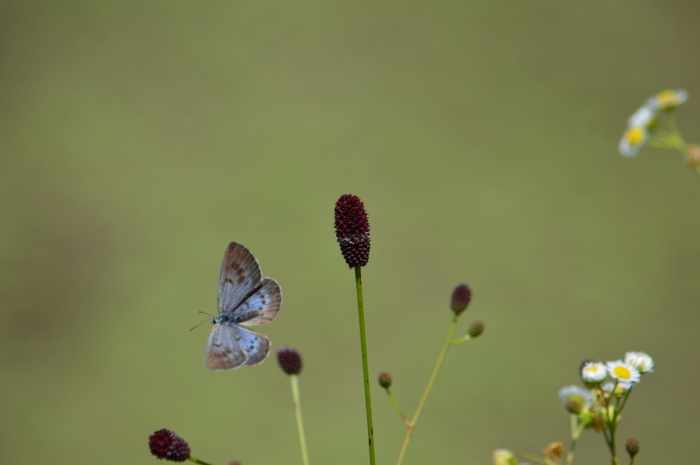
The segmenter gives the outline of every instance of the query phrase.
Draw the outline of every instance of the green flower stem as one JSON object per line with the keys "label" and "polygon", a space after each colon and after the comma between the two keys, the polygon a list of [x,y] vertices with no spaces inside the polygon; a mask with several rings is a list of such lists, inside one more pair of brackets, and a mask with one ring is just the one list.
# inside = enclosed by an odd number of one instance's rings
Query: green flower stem
{"label": "green flower stem", "polygon": [[406,416],[395,398],[391,392],[389,388],[386,388],[387,395],[401,417],[404,422],[404,423],[408,424],[409,422],[408,418]]}
{"label": "green flower stem", "polygon": [[455,345],[460,344],[467,341],[467,340],[471,339],[471,336],[468,334],[461,338],[450,341],[450,345]]}
{"label": "green flower stem", "polygon": [[370,465],[375,465],[375,452],[373,428],[371,400],[367,350],[366,345],[366,341],[363,298],[362,290],[361,267],[355,267],[355,272],[360,333],[362,357],[366,411]]}
{"label": "green flower stem", "polygon": [[578,439],[579,439],[582,432],[586,426],[586,422],[578,422],[578,414],[571,414],[571,432],[572,438],[568,453],[567,454],[566,464],[569,465],[573,462],[574,454]]}
{"label": "green flower stem", "polygon": [[194,457],[191,456],[186,459],[197,464],[202,465],[210,465],[209,463],[202,461]]}
{"label": "green flower stem", "polygon": [[518,457],[521,457],[527,459],[536,461],[538,463],[542,464],[546,464],[546,462],[539,457],[532,454],[526,453],[520,453],[518,454],[514,454]]}
{"label": "green flower stem", "polygon": [[666,118],[668,132],[660,130],[657,136],[650,137],[647,141],[647,145],[654,147],[674,150],[674,149],[679,151],[686,156],[687,152],[687,145],[677,128],[675,120],[675,116],[673,113],[669,113]]}
{"label": "green flower stem", "polygon": [[298,381],[298,375],[292,374],[290,376],[293,399],[295,414],[296,418],[303,463],[305,465],[309,465],[307,448],[303,423]]}
{"label": "green flower stem", "polygon": [[411,421],[407,423],[407,428],[402,446],[397,463],[399,465],[402,463],[407,447],[420,414],[431,390],[447,353],[452,343],[452,339],[457,325],[458,315],[455,315],[451,324],[446,341],[439,356],[431,376],[420,400],[417,408]]}

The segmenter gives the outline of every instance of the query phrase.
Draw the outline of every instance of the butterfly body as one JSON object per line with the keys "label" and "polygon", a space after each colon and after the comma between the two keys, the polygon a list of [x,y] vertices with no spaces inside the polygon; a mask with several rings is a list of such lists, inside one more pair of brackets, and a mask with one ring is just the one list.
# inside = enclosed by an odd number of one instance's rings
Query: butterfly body
{"label": "butterfly body", "polygon": [[270,343],[267,337],[246,326],[265,324],[274,320],[281,305],[282,297],[280,288],[277,282],[269,278],[261,279],[261,271],[258,263],[249,250],[240,244],[233,242],[228,246],[223,259],[219,284],[218,303],[219,315],[212,319],[213,327],[206,348],[204,361],[206,368],[218,371],[259,364],[266,358],[270,350]]}

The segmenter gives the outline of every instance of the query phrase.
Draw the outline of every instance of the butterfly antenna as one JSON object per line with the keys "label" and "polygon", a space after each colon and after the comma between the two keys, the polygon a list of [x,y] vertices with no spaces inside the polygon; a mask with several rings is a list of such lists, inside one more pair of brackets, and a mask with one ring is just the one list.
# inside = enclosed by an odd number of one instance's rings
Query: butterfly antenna
{"label": "butterfly antenna", "polygon": [[[210,321],[209,317],[208,319],[205,320],[196,325],[189,330],[191,331],[195,329],[195,328],[208,321]],[[211,317],[215,317],[214,315],[208,314],[210,313],[200,311],[199,313],[205,314],[211,316]]]}

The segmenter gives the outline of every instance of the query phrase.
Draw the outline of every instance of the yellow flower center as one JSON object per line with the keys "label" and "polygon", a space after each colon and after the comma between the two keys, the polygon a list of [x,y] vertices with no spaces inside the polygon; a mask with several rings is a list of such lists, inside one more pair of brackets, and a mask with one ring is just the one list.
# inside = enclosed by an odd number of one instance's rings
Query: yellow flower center
{"label": "yellow flower center", "polygon": [[679,105],[678,94],[673,90],[666,90],[661,92],[656,96],[657,102],[659,108],[667,108],[677,106]]}
{"label": "yellow flower center", "polygon": [[630,379],[631,375],[631,373],[629,369],[623,366],[618,366],[613,369],[615,376],[621,379]]}
{"label": "yellow flower center", "polygon": [[643,128],[639,127],[632,127],[627,130],[625,137],[630,144],[630,145],[635,146],[641,145],[644,140],[645,132]]}

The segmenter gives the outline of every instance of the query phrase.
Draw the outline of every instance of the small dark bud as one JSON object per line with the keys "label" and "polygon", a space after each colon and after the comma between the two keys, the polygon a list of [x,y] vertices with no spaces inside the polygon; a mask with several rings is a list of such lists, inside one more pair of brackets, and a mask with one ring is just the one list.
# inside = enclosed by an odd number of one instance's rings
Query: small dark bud
{"label": "small dark bud", "polygon": [[380,386],[383,388],[387,389],[391,386],[393,379],[391,375],[387,372],[384,372],[380,373],[378,378]]}
{"label": "small dark bud", "polygon": [[175,462],[185,462],[190,456],[190,449],[187,443],[173,432],[166,429],[161,429],[149,437],[149,446],[151,453],[159,459],[162,459]]}
{"label": "small dark bud", "polygon": [[468,333],[471,338],[475,338],[479,336],[483,333],[485,327],[484,326],[483,322],[479,321],[475,321],[477,322],[472,323],[468,330]]}
{"label": "small dark bud", "polygon": [[277,352],[278,361],[283,371],[289,375],[298,375],[302,368],[302,361],[298,352],[294,349],[283,346],[282,345]]}
{"label": "small dark bud", "polygon": [[564,406],[569,413],[578,415],[582,411],[582,407],[580,403],[579,403],[575,401],[571,400],[566,402]]}
{"label": "small dark bud", "polygon": [[340,246],[343,257],[350,268],[365,266],[368,262],[370,247],[370,229],[367,214],[363,204],[359,197],[349,194],[345,194],[340,197],[336,203],[335,208],[335,227],[337,239]]}
{"label": "small dark bud", "polygon": [[638,454],[639,450],[639,444],[637,440],[633,438],[631,438],[627,440],[625,444],[625,448],[631,459],[632,458],[634,457]]}
{"label": "small dark bud", "polygon": [[462,284],[457,286],[454,290],[452,294],[451,303],[451,308],[453,312],[457,315],[461,314],[467,307],[471,299],[471,290],[466,284]]}

